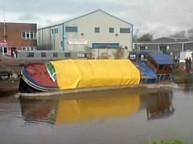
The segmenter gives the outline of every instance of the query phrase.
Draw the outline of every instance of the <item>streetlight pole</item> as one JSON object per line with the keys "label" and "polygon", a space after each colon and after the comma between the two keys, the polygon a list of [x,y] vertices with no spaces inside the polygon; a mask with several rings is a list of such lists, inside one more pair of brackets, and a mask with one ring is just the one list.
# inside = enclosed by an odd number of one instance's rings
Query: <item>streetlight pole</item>
{"label": "streetlight pole", "polygon": [[4,11],[4,42],[6,42],[6,29],[5,16],[5,9]]}

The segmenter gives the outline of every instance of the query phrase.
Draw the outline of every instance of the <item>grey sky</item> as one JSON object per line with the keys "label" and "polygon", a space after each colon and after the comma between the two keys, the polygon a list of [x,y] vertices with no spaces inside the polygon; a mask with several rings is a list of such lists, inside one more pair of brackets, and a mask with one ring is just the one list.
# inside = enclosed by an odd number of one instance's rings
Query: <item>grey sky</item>
{"label": "grey sky", "polygon": [[177,31],[186,30],[193,27],[193,0],[94,0],[56,0],[1,0],[0,5],[1,8],[0,13],[0,21],[4,21],[4,10],[5,12],[5,21],[12,22],[28,22],[37,23],[38,27],[42,27],[63,20],[65,21],[99,9],[103,10],[130,23],[134,24],[134,33],[139,35],[147,32],[152,33],[156,37],[169,35]]}

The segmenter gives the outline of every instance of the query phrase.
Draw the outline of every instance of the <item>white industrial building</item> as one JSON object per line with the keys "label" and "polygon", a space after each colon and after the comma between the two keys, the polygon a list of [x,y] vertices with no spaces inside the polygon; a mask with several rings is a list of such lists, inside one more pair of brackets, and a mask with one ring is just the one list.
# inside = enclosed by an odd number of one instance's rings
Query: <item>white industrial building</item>
{"label": "white industrial building", "polygon": [[126,58],[127,56],[127,52],[132,50],[133,25],[125,21],[111,15],[101,10],[97,10],[82,16],[60,23],[46,27],[38,29],[38,35],[37,33],[38,41],[38,50],[50,50],[70,52],[79,51],[86,51],[91,49],[95,56],[95,58],[100,56],[101,54],[106,53],[108,55],[120,47],[125,53]]}

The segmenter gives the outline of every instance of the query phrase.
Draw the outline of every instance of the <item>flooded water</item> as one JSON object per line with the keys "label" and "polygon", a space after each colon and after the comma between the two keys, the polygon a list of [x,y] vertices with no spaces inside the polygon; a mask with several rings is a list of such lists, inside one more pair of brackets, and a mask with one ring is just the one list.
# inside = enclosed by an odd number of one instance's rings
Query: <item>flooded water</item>
{"label": "flooded water", "polygon": [[193,142],[193,127],[192,123],[193,115],[193,86],[182,85],[178,88],[172,89],[152,89],[148,90],[142,89],[125,89],[113,90],[85,92],[70,94],[65,94],[60,96],[28,99],[24,98],[17,98],[13,96],[0,96],[0,143],[3,144],[80,144],[132,144],[142,144],[148,141],[167,139],[178,139],[190,142]]}

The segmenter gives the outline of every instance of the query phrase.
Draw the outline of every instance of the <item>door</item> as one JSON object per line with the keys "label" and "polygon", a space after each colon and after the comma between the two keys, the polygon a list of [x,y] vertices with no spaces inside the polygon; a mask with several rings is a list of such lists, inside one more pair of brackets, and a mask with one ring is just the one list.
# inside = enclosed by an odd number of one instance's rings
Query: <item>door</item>
{"label": "door", "polygon": [[16,48],[14,47],[12,47],[11,50],[11,56],[13,57],[16,52]]}
{"label": "door", "polygon": [[165,46],[160,46],[160,51],[165,54],[167,53],[167,47]]}
{"label": "door", "polygon": [[8,51],[9,50],[5,47],[2,47],[2,53],[3,55],[7,55]]}

